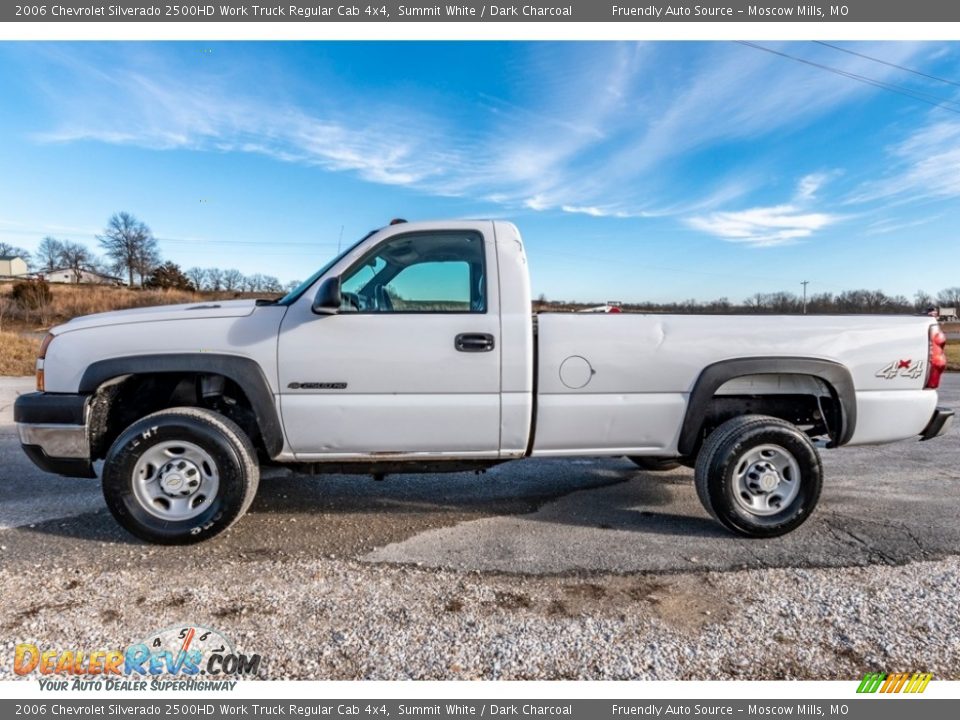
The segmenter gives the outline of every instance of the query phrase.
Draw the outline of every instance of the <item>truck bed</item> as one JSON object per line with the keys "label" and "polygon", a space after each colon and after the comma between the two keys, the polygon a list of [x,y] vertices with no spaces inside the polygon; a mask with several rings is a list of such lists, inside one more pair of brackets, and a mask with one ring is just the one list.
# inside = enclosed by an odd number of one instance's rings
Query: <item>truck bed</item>
{"label": "truck bed", "polygon": [[[935,407],[937,393],[923,390],[928,350],[927,337],[932,318],[895,316],[753,316],[544,313],[537,316],[537,417],[533,455],[616,454],[675,454],[681,427],[692,389],[706,366],[734,358],[814,358],[840,364],[849,370],[856,391],[857,421],[849,445],[882,442],[921,433]],[[885,367],[909,364],[891,376]]]}

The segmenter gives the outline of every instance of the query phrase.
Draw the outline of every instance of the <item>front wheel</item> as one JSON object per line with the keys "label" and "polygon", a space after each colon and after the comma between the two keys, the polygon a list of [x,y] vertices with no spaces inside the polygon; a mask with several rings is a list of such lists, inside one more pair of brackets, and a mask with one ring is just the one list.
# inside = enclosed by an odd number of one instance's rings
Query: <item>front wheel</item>
{"label": "front wheel", "polygon": [[183,407],[160,411],[140,419],[125,430],[112,445],[105,459],[102,476],[103,494],[112,516],[130,533],[146,541],[162,544],[189,544],[208,539],[228,528],[247,510],[255,495],[259,479],[256,451],[243,431],[229,419],[209,410]]}
{"label": "front wheel", "polygon": [[750,415],[732,419],[719,426],[707,439],[698,456],[695,469],[695,483],[700,500],[709,513],[728,529],[747,537],[765,538],[783,535],[798,527],[809,517],[818,502],[822,485],[822,464],[817,450],[805,433],[788,422],[768,416]]}

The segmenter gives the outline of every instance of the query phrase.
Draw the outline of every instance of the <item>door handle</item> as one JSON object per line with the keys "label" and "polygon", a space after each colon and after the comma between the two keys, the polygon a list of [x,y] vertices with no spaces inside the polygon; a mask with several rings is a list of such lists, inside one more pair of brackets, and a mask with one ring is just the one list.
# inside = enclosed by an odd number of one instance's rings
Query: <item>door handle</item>
{"label": "door handle", "polygon": [[485,333],[461,333],[456,336],[455,341],[455,350],[462,352],[488,352],[494,350],[495,344],[493,335]]}

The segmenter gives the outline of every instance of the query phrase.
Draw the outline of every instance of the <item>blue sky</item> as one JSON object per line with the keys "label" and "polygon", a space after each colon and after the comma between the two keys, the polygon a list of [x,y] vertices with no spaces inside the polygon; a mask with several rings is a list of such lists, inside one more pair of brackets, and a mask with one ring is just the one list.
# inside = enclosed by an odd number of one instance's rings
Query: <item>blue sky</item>
{"label": "blue sky", "polygon": [[[960,84],[960,43],[840,43],[884,63],[814,43],[757,43],[819,67],[736,43],[466,43],[377,42],[249,43],[4,43],[0,45],[0,240],[32,250],[45,234],[91,245],[111,214],[125,209],[146,222],[159,239],[164,256],[184,266],[217,266],[275,275],[286,281],[305,278],[335,252],[342,229],[345,244],[392,218],[494,217],[515,220],[527,241],[535,292],[553,299],[665,301],[725,296],[736,302],[756,292],[794,291],[807,279],[812,293],[866,287],[910,295],[960,284],[958,229],[960,211]],[[952,82],[912,74],[892,64]]]}

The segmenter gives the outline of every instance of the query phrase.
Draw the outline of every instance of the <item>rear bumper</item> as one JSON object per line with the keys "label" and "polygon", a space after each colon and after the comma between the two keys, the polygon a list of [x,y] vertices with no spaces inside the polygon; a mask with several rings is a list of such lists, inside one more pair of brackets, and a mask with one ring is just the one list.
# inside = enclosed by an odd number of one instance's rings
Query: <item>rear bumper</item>
{"label": "rear bumper", "polygon": [[69,394],[30,393],[17,398],[14,407],[14,416],[23,450],[35,465],[44,471],[72,477],[92,478],[96,476],[92,466],[87,422],[89,410],[89,396]]}
{"label": "rear bumper", "polygon": [[937,407],[929,423],[920,435],[921,441],[928,440],[937,437],[946,433],[952,425],[954,418],[954,411],[950,409],[942,407]]}

